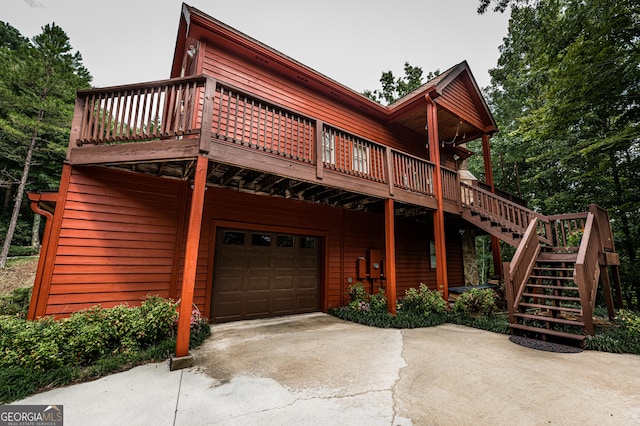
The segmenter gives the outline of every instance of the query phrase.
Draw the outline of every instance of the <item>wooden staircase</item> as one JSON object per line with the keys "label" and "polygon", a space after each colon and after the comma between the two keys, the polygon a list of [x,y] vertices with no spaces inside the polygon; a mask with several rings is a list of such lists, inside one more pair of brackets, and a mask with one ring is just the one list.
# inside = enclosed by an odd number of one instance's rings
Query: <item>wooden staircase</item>
{"label": "wooden staircase", "polygon": [[585,338],[584,329],[586,324],[582,319],[582,312],[579,288],[575,281],[575,265],[577,258],[577,252],[565,253],[540,252],[520,294],[518,309],[514,310],[511,328],[521,334],[546,340],[550,337],[558,338],[564,340],[568,339],[580,342]]}
{"label": "wooden staircase", "polygon": [[462,183],[462,217],[479,228],[517,248],[511,262],[504,264],[504,274],[505,290],[512,333],[545,340],[582,344],[587,335],[594,335],[593,313],[598,285],[602,284],[609,317],[614,317],[614,305],[607,267],[611,268],[617,295],[616,302],[617,308],[622,306],[618,268],[619,258],[615,251],[608,213],[596,205],[590,207],[589,212],[563,215],[544,216],[480,188]]}

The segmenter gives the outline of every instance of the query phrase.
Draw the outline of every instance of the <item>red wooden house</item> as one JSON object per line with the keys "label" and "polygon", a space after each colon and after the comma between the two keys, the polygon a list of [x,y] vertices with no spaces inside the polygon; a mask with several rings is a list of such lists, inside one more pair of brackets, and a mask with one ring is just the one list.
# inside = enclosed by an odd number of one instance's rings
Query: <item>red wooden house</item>
{"label": "red wooden house", "polygon": [[[215,322],[327,310],[345,304],[347,286],[359,280],[372,290],[383,286],[395,313],[395,296],[422,282],[448,296],[449,287],[465,286],[463,239],[478,232],[492,234],[496,249],[498,239],[519,247],[512,265],[506,264],[506,284],[514,327],[527,328],[517,321],[529,314],[525,305],[541,306],[551,333],[563,310],[558,288],[563,275],[576,290],[571,299],[578,304],[578,322],[589,330],[595,292],[604,265],[617,263],[606,212],[594,207],[590,213],[551,218],[537,214],[494,193],[488,139],[498,130],[466,62],[458,64],[391,106],[382,106],[189,6],[183,5],[169,80],[82,91],[78,93],[68,152],[58,193],[30,193],[33,209],[48,218],[29,317],[68,314],[93,305],[137,304],[149,293],[181,300],[186,324],[181,322],[177,355],[186,355],[185,328],[188,340],[188,314],[192,302]],[[485,187],[461,180],[461,164],[472,154],[464,144],[481,138],[487,179]],[[566,253],[552,286],[539,275],[555,274],[539,256],[552,257],[552,248],[566,245],[565,233],[585,226],[580,252]],[[496,265],[501,268],[499,254],[494,250]]]}

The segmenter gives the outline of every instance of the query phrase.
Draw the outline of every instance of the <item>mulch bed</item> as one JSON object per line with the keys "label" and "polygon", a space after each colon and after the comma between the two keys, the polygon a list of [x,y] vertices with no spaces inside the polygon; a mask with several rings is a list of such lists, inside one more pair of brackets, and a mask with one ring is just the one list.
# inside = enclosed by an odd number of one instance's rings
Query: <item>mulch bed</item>
{"label": "mulch bed", "polygon": [[535,339],[519,336],[510,336],[509,339],[512,342],[525,347],[533,349],[551,352],[562,353],[579,353],[583,351],[583,349],[578,347],[570,346],[552,342],[543,341]]}

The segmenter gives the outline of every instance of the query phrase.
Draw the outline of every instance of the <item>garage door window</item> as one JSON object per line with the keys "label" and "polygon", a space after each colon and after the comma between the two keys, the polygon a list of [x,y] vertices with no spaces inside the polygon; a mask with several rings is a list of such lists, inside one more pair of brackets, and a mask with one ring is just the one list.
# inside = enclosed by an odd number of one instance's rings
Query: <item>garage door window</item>
{"label": "garage door window", "polygon": [[252,233],[252,245],[255,246],[263,246],[267,247],[271,245],[271,234],[256,233]]}
{"label": "garage door window", "polygon": [[277,238],[277,246],[280,247],[294,247],[294,238],[296,237],[285,235],[279,235]]}
{"label": "garage door window", "polygon": [[301,248],[305,248],[312,249],[316,247],[316,238],[314,237],[302,237],[300,246]]}
{"label": "garage door window", "polygon": [[244,245],[245,239],[244,241],[245,235],[243,232],[231,231],[224,231],[223,238],[223,244],[228,245]]}

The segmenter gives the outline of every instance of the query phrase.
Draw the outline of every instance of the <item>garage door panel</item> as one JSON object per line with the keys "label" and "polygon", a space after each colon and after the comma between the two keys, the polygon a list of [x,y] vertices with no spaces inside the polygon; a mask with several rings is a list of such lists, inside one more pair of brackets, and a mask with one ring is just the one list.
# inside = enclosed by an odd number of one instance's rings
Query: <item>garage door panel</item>
{"label": "garage door panel", "polygon": [[253,297],[249,299],[244,299],[246,300],[245,305],[246,309],[245,314],[248,315],[268,315],[271,307],[270,304],[270,295],[265,295],[265,297]]}
{"label": "garage door panel", "polygon": [[306,277],[300,277],[298,280],[298,288],[301,290],[315,290],[317,286],[317,282],[315,278],[313,277],[304,278]]}
{"label": "garage door panel", "polygon": [[294,290],[295,286],[295,284],[294,277],[286,276],[280,276],[274,278],[274,287],[273,285],[274,290]]}
{"label": "garage door panel", "polygon": [[296,309],[295,300],[295,296],[289,296],[287,297],[273,297],[273,307],[274,313],[284,314]]}
{"label": "garage door panel", "polygon": [[297,259],[298,264],[297,267],[300,268],[316,269],[317,265],[317,256],[313,255],[315,256],[299,256]]}
{"label": "garage door panel", "polygon": [[319,311],[319,262],[317,237],[286,235],[255,231],[229,230],[220,230],[216,240],[211,318],[215,322],[221,322]]}
{"label": "garage door panel", "polygon": [[247,285],[245,291],[250,292],[270,291],[270,277],[249,277],[246,281]]}
{"label": "garage door panel", "polygon": [[274,258],[274,267],[277,269],[295,269],[295,258],[291,250],[287,250],[288,253],[284,254],[277,254]]}
{"label": "garage door panel", "polygon": [[222,294],[224,293],[235,292],[233,293],[241,292],[242,290],[244,278],[241,275],[236,277],[229,277],[223,280],[221,280],[214,285],[218,287],[218,292]]}

